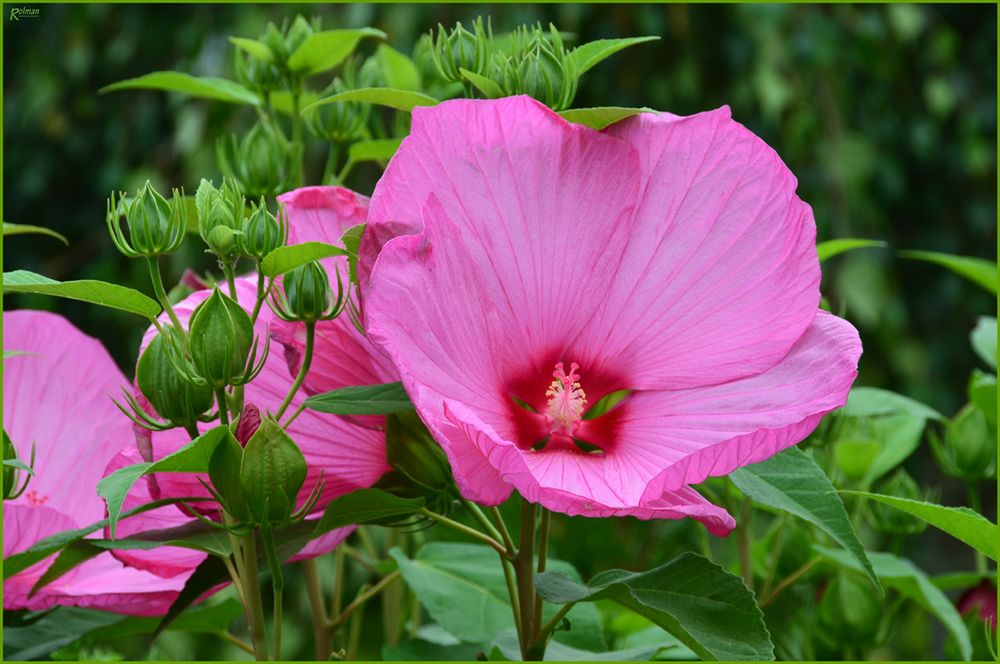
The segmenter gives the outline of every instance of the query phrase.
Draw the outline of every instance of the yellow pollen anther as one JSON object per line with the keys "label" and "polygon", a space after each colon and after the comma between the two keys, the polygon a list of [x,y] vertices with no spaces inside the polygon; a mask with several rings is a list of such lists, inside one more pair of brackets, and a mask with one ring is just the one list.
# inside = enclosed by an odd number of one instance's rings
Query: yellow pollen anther
{"label": "yellow pollen anther", "polygon": [[587,397],[579,381],[580,377],[576,372],[579,367],[577,363],[571,363],[569,374],[565,372],[563,363],[559,362],[555,367],[553,374],[554,379],[546,392],[548,399],[546,412],[551,421],[552,432],[571,435],[575,426],[582,418],[587,401]]}

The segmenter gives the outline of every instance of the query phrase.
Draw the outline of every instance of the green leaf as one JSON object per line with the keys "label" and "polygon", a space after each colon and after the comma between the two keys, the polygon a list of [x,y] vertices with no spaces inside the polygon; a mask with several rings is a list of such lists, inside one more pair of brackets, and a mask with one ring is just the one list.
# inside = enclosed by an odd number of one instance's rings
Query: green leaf
{"label": "green leaf", "polygon": [[460,67],[459,73],[489,99],[497,99],[505,96],[503,89],[496,82],[489,78],[480,74],[461,68]]}
{"label": "green leaf", "polygon": [[[924,608],[941,621],[958,643],[964,659],[969,660],[972,651],[969,634],[961,617],[951,601],[928,578],[925,574],[910,561],[885,552],[870,552],[870,558],[876,572],[885,585],[894,589]],[[840,550],[817,546],[815,551],[846,568],[862,571],[856,560]]]}
{"label": "green leaf", "polygon": [[347,387],[315,395],[306,399],[305,404],[307,408],[321,412],[340,415],[382,415],[412,410],[413,405],[400,382],[385,384]]}
{"label": "green leaf", "polygon": [[[579,661],[650,661],[662,648],[658,645],[649,645],[617,650],[613,650],[598,652],[574,648],[553,639],[548,645],[545,652],[544,661],[570,662]],[[493,640],[492,645],[506,659],[512,661],[521,661],[519,644],[516,630],[507,630]]]}
{"label": "green leaf", "polygon": [[419,106],[434,106],[440,101],[420,92],[384,87],[364,88],[346,91],[320,99],[304,108],[303,112],[308,111],[323,105],[340,101],[352,101],[365,102],[409,112]]}
{"label": "green leaf", "polygon": [[998,278],[997,263],[979,258],[960,256],[938,252],[909,250],[899,252],[900,257],[926,261],[942,266],[963,277],[977,284],[992,294],[997,294],[998,284]]}
{"label": "green leaf", "polygon": [[563,118],[572,123],[581,124],[596,130],[600,130],[629,117],[648,112],[656,112],[646,108],[608,107],[594,107],[592,108],[571,109],[559,112]]}
{"label": "green leaf", "polygon": [[376,139],[359,141],[350,145],[348,155],[351,162],[377,161],[387,161],[392,158],[402,142],[403,138],[390,138],[386,139]]}
{"label": "green leaf", "polygon": [[647,618],[674,636],[705,660],[774,660],[773,645],[754,597],[740,578],[698,555],[686,553],[666,564],[649,571],[636,573],[620,570],[612,570],[596,575],[586,587],[558,572],[546,572],[535,576],[537,592],[546,600],[557,603],[582,602],[609,599],[621,604]]}
{"label": "green leaf", "polygon": [[261,263],[261,270],[264,275],[270,277],[275,277],[312,261],[324,258],[347,255],[346,251],[341,247],[320,242],[314,241],[280,247],[265,256]]}
{"label": "green leaf", "polygon": [[998,546],[1000,539],[1000,529],[985,517],[966,507],[948,507],[926,502],[867,492],[842,490],[843,493],[861,496],[886,504],[912,515],[949,534],[986,555],[993,560],[997,560]]}
{"label": "green leaf", "polygon": [[113,625],[127,619],[123,616],[108,612],[72,607],[59,607],[35,621],[24,626],[13,626],[5,625],[3,631],[3,657],[5,661],[23,661],[43,658],[50,653],[73,642],[95,630]]}
{"label": "green leaf", "polygon": [[164,616],[159,622],[152,634],[154,639],[181,617],[184,611],[201,598],[204,594],[224,581],[231,578],[221,557],[209,556],[200,564],[186,581],[184,586]]}
{"label": "green leaf", "polygon": [[39,226],[9,223],[3,221],[3,237],[26,234],[36,234],[47,235],[61,241],[66,245],[69,245],[67,238],[61,234],[51,229]]}
{"label": "green leaf", "polygon": [[948,420],[941,413],[926,405],[909,398],[884,389],[869,387],[854,387],[850,391],[847,403],[839,413],[843,415],[855,417],[866,417],[895,414],[908,414],[914,417],[939,421]]}
{"label": "green leaf", "polygon": [[[212,604],[206,602],[190,608],[183,613],[169,627],[170,631],[178,632],[222,635],[226,632],[234,621],[243,615],[243,607],[237,599],[230,597],[218,603]],[[103,628],[99,628],[87,635],[91,639],[109,640],[134,635],[143,635],[152,633],[160,621],[160,618],[131,617]]]}
{"label": "green leaf", "polygon": [[889,472],[910,456],[919,445],[926,424],[926,420],[905,414],[875,418],[869,421],[871,438],[878,446],[878,451],[869,468],[864,480],[869,485]]}
{"label": "green leaf", "polygon": [[414,62],[407,56],[386,44],[380,44],[376,52],[376,56],[381,62],[383,75],[388,87],[399,89],[417,91],[421,90],[421,78],[419,70]]}
{"label": "green leaf", "polygon": [[741,468],[730,474],[730,479],[747,496],[756,502],[790,513],[820,528],[846,549],[865,571],[875,586],[881,591],[881,586],[863,547],[855,532],[842,501],[828,478],[811,457],[796,447],[791,447],[763,462]]}
{"label": "green leaf", "polygon": [[[295,116],[295,108],[292,97],[291,92],[286,90],[275,90],[270,93],[269,98],[271,105],[275,111],[291,116]],[[308,90],[304,90],[300,95],[298,103],[299,109],[303,109],[319,100],[320,96],[316,92]]]}
{"label": "green leaf", "polygon": [[342,242],[348,255],[349,271],[349,276],[351,283],[357,285],[358,281],[357,267],[358,261],[358,254],[362,237],[367,224],[362,223],[351,227],[344,231],[341,237]]}
{"label": "green leaf", "polygon": [[598,40],[581,45],[570,52],[569,56],[576,60],[579,75],[581,75],[600,62],[621,50],[637,44],[658,40],[659,36],[640,37],[617,39],[606,39]]}
{"label": "green leaf", "polygon": [[97,486],[97,492],[105,501],[108,507],[110,535],[113,540],[122,505],[133,486],[140,477],[157,472],[207,473],[212,455],[219,443],[232,435],[228,426],[220,425],[199,436],[183,447],[153,463],[140,463],[124,467],[102,479]]}
{"label": "green leaf", "polygon": [[331,530],[350,525],[373,523],[395,523],[418,512],[425,505],[422,498],[411,499],[398,497],[381,490],[368,488],[355,491],[334,500],[326,507],[322,516],[315,525],[312,537],[317,537]]}
{"label": "green leaf", "polygon": [[153,320],[161,311],[160,305],[154,300],[135,290],[115,284],[93,280],[80,280],[61,282],[24,270],[3,273],[3,290],[5,294],[14,293],[33,293],[53,296],[82,301],[140,315]]}
{"label": "green leaf", "polygon": [[970,401],[984,414],[991,425],[996,426],[997,422],[997,376],[977,370],[973,370],[968,389]]}
{"label": "green leaf", "polygon": [[311,34],[289,57],[288,66],[292,71],[313,75],[333,68],[342,63],[355,49],[360,40],[365,37],[386,38],[386,34],[379,30],[371,28],[339,29],[323,31]]}
{"label": "green leaf", "polygon": [[857,249],[879,247],[887,247],[886,242],[875,240],[851,238],[841,238],[818,243],[816,247],[819,260],[822,262],[839,254]]}
{"label": "green leaf", "polygon": [[[496,552],[486,545],[445,542],[431,542],[424,545],[411,560],[397,548],[389,552],[396,561],[403,578],[433,619],[444,629],[462,641],[486,644],[506,630],[515,628],[503,573]],[[567,616],[572,628],[568,631],[556,632],[554,639],[577,648],[602,650],[606,647],[596,607],[586,604],[574,608]],[[550,559],[547,566],[568,578],[579,581],[579,576],[569,563]],[[556,613],[557,607],[550,604],[543,606],[543,622]]]}
{"label": "green leaf", "polygon": [[232,103],[259,106],[262,102],[258,95],[235,81],[213,77],[195,77],[182,72],[160,71],[114,83],[99,89],[101,94],[109,92],[130,89],[148,89],[182,93],[202,98],[218,100]]}
{"label": "green leaf", "polygon": [[973,348],[982,360],[995,371],[997,368],[997,319],[994,317],[980,317],[970,336],[970,340]]}
{"label": "green leaf", "polygon": [[237,47],[249,54],[261,62],[269,64],[274,61],[274,54],[270,48],[265,44],[259,41],[252,39],[237,37],[229,37],[229,41]]}

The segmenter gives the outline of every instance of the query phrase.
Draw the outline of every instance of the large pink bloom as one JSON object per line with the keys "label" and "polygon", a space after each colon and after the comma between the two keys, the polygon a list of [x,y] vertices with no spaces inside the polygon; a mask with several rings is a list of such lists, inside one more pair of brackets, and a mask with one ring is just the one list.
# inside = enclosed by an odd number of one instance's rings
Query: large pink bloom
{"label": "large pink bloom", "polygon": [[[287,430],[303,452],[309,467],[307,479],[299,495],[299,504],[303,503],[321,476],[324,484],[316,509],[320,510],[337,497],[371,485],[388,469],[383,434],[351,423],[341,418],[306,409],[298,416]],[[282,344],[272,342],[271,351],[261,372],[245,389],[245,403],[256,405],[262,412],[275,411],[291,386],[294,375],[289,367],[291,361],[298,368],[297,359],[284,352]],[[137,484],[126,503],[126,509],[154,499],[174,497],[208,497],[196,474],[161,473]],[[178,548],[164,547],[153,551],[120,551],[115,554],[127,563],[166,577],[187,572],[203,560],[205,554]],[[123,452],[108,471],[147,459],[159,459],[188,443],[191,439],[182,428],[153,433],[140,428],[137,432],[138,448]],[[130,519],[119,526],[119,537],[139,531],[175,526],[191,521],[191,517],[179,508],[167,506]],[[337,529],[312,542],[292,560],[297,560],[328,552],[346,538],[352,528]],[[252,308],[256,294],[256,275],[236,279],[238,301],[248,311]],[[173,308],[185,325],[195,308],[212,293],[208,289],[194,293]],[[280,322],[264,304],[256,325],[256,332],[261,341],[276,330]],[[286,412],[285,419],[305,400],[306,396],[301,389]],[[156,333],[152,327],[145,335],[141,347],[143,351]],[[200,427],[204,432],[211,426],[203,423]]]}
{"label": "large pink bloom", "polygon": [[[129,423],[111,401],[127,381],[98,341],[85,335],[59,315],[33,311],[15,311],[4,314],[4,349],[29,353],[4,359],[4,426],[23,461],[29,461],[33,441],[36,448],[35,474],[23,496],[3,504],[3,557],[23,551],[41,539],[58,532],[85,527],[105,517],[104,505],[95,490],[111,458],[133,439]],[[3,589],[4,608],[40,610],[59,605],[92,607],[136,615],[159,615],[166,611],[184,584],[186,575],[163,579],[143,571],[127,568],[106,552],[85,563],[28,598],[30,590],[51,561],[42,562],[5,581]]]}
{"label": "large pink bloom", "polygon": [[[370,338],[391,357],[418,412],[447,452],[464,496],[489,505],[504,501],[514,487],[529,500],[568,514],[654,518],[694,516],[716,533],[727,533],[734,521],[725,511],[705,501],[690,485],[766,458],[808,436],[824,414],[844,404],[862,347],[853,326],[818,309],[820,274],[811,209],[795,195],[796,180],[771,148],[731,118],[728,108],[688,117],[643,114],[600,132],[569,123],[528,97],[487,101],[453,101],[414,111],[411,133],[392,160],[373,197],[362,252],[366,325]],[[618,389],[631,394],[609,413],[588,419],[587,409]]]}

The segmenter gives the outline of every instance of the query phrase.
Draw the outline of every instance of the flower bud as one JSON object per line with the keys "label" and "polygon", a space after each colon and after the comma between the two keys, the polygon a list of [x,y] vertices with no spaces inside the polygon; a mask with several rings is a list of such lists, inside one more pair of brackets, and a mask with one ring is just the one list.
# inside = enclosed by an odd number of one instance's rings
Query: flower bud
{"label": "flower bud", "polygon": [[996,441],[990,434],[989,424],[983,412],[971,404],[967,404],[947,425],[943,442],[937,435],[932,435],[931,439],[933,451],[940,467],[947,475],[969,481],[978,481],[994,477],[996,468],[997,452]]}
{"label": "flower bud", "polygon": [[237,81],[248,88],[262,96],[266,96],[272,91],[278,89],[282,82],[282,76],[280,71],[274,64],[263,61],[237,48],[234,55],[234,68]]}
{"label": "flower bud", "polygon": [[547,34],[540,25],[530,28],[525,27],[513,32],[509,54],[495,53],[487,73],[508,95],[527,94],[555,110],[564,110],[571,105],[576,93],[579,74],[575,59],[565,49],[559,32],[551,25]]}
{"label": "flower bud", "polygon": [[203,179],[199,186],[195,199],[199,220],[199,234],[209,247],[210,251],[227,263],[236,259],[236,236],[242,229],[245,206],[245,200],[234,180],[225,178],[220,191],[210,181]]}
{"label": "flower bud", "polygon": [[[3,463],[2,482],[3,500],[13,500],[21,496],[27,488],[31,478],[31,473],[26,470],[23,462],[18,458],[17,451],[5,430],[3,436]],[[33,446],[31,459],[28,468],[34,468],[34,448]],[[23,483],[21,479],[22,473],[24,473]]]}
{"label": "flower bud", "polygon": [[280,222],[275,216],[271,214],[262,198],[260,202],[245,221],[240,239],[240,250],[243,255],[260,260],[270,252],[284,245],[287,239],[287,224]]}
{"label": "flower bud", "polygon": [[[116,201],[114,192],[108,202],[106,221],[114,243],[123,254],[132,257],[152,257],[173,252],[180,247],[187,229],[187,215],[181,193],[174,189],[173,199],[170,203],[152,187],[148,180],[133,199],[127,199],[123,196]],[[125,225],[128,229],[128,237],[121,231],[120,216],[125,216]]]}
{"label": "flower bud", "polygon": [[264,417],[255,433],[251,436],[244,449],[240,469],[240,481],[250,520],[257,525],[285,524],[289,519],[295,508],[298,494],[305,481],[307,473],[307,463],[298,446],[275,420]]}
{"label": "flower bud", "polygon": [[213,393],[209,385],[197,385],[185,379],[178,371],[175,364],[168,355],[167,341],[162,333],[158,333],[143,352],[136,370],[136,379],[140,390],[159,416],[176,426],[188,428],[196,425],[199,417],[213,406]]}
{"label": "flower bud", "polygon": [[[893,507],[877,501],[870,501],[869,522],[880,532],[893,535],[908,535],[922,532],[926,527],[926,522]],[[914,500],[926,500],[916,482],[905,470],[899,469],[879,486],[877,493],[885,495]]]}
{"label": "flower bud", "polygon": [[386,424],[386,447],[388,464],[420,486],[433,491],[447,490],[452,484],[452,477],[449,464],[443,451],[433,438],[414,410],[407,412],[388,414]]}
{"label": "flower bud", "polygon": [[819,622],[825,634],[841,642],[860,644],[871,642],[877,633],[883,612],[881,603],[874,589],[869,582],[853,574],[843,573],[837,575],[825,590],[819,606]]}
{"label": "flower bud", "polygon": [[484,28],[482,18],[477,18],[473,26],[474,32],[469,32],[460,22],[455,24],[455,28],[448,32],[440,25],[433,49],[433,59],[440,75],[445,80],[451,82],[464,82],[465,80],[460,70],[464,69],[479,74],[485,70],[492,47],[492,30]]}
{"label": "flower bud", "polygon": [[343,309],[346,304],[346,294],[338,271],[338,292],[334,298],[326,271],[318,261],[313,261],[290,271],[284,276],[282,285],[283,295],[276,289],[271,302],[273,311],[282,319],[295,322],[313,322],[335,318]]}
{"label": "flower bud", "polygon": [[[244,452],[242,445],[245,441],[241,442],[233,435],[228,435],[214,450],[209,461],[208,473],[213,489],[225,511],[239,522],[245,522],[249,520],[249,513],[243,491],[240,473]],[[239,422],[243,422],[246,415],[245,410]]]}
{"label": "flower bud", "polygon": [[[370,112],[370,104],[352,101],[338,101],[317,107],[305,116],[307,128],[317,137],[331,142],[346,142],[360,139],[364,134]],[[321,93],[321,97],[326,97],[334,95],[349,89],[339,78],[335,78],[327,88]]]}
{"label": "flower bud", "polygon": [[214,390],[237,382],[245,372],[254,342],[254,330],[249,315],[233,300],[216,288],[211,296],[199,305],[192,314],[190,326],[190,346],[192,361],[199,374]]}
{"label": "flower bud", "polygon": [[284,190],[291,175],[293,151],[289,149],[284,140],[273,131],[258,122],[240,142],[235,136],[221,137],[217,143],[217,156],[220,168],[225,175],[235,179],[241,190],[252,196],[272,196]]}
{"label": "flower bud", "polygon": [[234,435],[237,441],[241,446],[245,447],[249,440],[261,425],[262,417],[259,408],[254,404],[251,403],[246,405],[235,426]]}

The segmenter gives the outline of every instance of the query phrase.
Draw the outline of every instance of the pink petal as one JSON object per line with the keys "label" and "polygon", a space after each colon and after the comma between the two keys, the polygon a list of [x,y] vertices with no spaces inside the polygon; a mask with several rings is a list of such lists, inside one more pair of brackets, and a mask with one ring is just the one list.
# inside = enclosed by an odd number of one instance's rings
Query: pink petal
{"label": "pink petal", "polygon": [[111,458],[132,439],[130,422],[117,408],[111,399],[121,397],[121,388],[129,384],[99,341],[82,333],[61,316],[45,312],[23,310],[4,313],[4,349],[31,353],[4,358],[4,426],[24,463],[30,461],[32,442],[36,446],[35,473],[25,494],[4,506],[43,504],[64,514],[82,526],[104,518],[103,504],[96,493],[96,486]]}
{"label": "pink petal", "polygon": [[[612,126],[607,132],[633,145],[641,157],[641,195],[627,251],[614,274],[615,285],[605,307],[577,342],[596,357],[601,356],[632,379],[632,388],[675,388],[714,384],[766,371],[782,358],[808,327],[818,306],[820,271],[815,249],[815,225],[810,207],[795,196],[796,180],[777,154],[755,135],[731,119],[728,107],[684,118],[643,114]],[[585,351],[577,361],[584,364],[589,354]]]}
{"label": "pink petal", "polygon": [[278,200],[284,205],[290,226],[289,233],[289,244],[299,244],[304,242],[315,241],[339,245],[341,236],[350,227],[365,223],[367,218],[369,202],[367,197],[342,187],[324,186],[308,186],[279,195]]}

